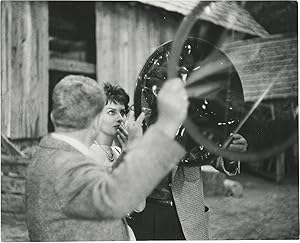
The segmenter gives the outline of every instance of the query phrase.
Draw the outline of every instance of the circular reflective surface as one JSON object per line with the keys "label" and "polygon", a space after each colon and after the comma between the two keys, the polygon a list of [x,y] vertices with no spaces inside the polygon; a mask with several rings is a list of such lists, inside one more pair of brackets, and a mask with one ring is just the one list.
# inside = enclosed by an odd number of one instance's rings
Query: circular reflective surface
{"label": "circular reflective surface", "polygon": [[[210,139],[210,134],[208,137],[203,135],[202,129],[195,123],[192,115],[189,115],[184,123],[192,138],[211,152],[228,159],[257,162],[275,155],[298,143],[298,104],[295,98],[289,97],[286,99],[272,100],[271,103],[265,99],[266,94],[272,89],[274,84],[279,80],[280,74],[286,68],[282,68],[272,80],[267,83],[268,87],[252,105],[250,102],[250,107],[242,106],[236,110],[242,119],[232,133],[244,133],[249,145],[247,152],[237,152],[228,150],[226,146],[230,140],[230,138],[225,141],[221,147],[215,142]],[[171,78],[177,76],[177,65],[181,62],[182,56],[181,52],[185,45],[185,41],[198,17],[203,11],[209,14],[212,9],[214,2],[200,2],[183,20],[177,31],[171,52],[168,68],[168,77]],[[206,58],[200,66],[200,72],[194,71],[188,79],[187,92],[193,96],[205,97],[205,91],[212,91],[217,90],[220,86],[220,82],[210,80],[207,86],[202,85],[200,89],[193,89],[194,84],[200,83],[209,76],[227,69],[226,65],[219,61],[217,52],[210,51]],[[227,35],[226,31],[221,31],[214,43],[221,44]],[[269,102],[272,115],[261,114],[265,112],[264,106]],[[255,49],[255,54],[259,53],[260,49]],[[230,15],[229,19],[234,20]],[[205,31],[205,28],[198,32]],[[230,24],[235,25],[234,21]]]}
{"label": "circular reflective surface", "polygon": [[[233,65],[224,53],[212,45],[205,41],[198,38],[188,38],[185,42],[180,57],[179,65],[177,67],[177,76],[181,78],[186,85],[189,95],[190,105],[188,111],[188,115],[197,126],[198,131],[218,145],[222,145],[226,141],[230,134],[238,125],[241,117],[244,98],[240,79]],[[172,42],[168,42],[159,47],[148,59],[139,76],[136,87],[134,104],[137,117],[143,110],[146,114],[144,125],[144,129],[146,129],[157,120],[157,95],[164,82],[167,80],[167,67],[170,56]],[[199,146],[190,135],[183,125],[181,126],[176,134],[176,138],[187,150],[191,152],[190,156],[181,162],[191,164],[200,158],[201,163],[206,163],[215,156],[206,150],[203,146]],[[214,69],[211,73],[207,73],[207,68],[212,62],[219,70]],[[200,79],[196,78],[200,75]]]}

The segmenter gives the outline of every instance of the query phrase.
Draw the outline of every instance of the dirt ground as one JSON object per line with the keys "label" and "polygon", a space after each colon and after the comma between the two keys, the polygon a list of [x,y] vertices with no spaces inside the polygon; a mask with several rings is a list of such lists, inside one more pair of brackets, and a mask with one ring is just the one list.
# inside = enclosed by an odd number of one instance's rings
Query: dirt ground
{"label": "dirt ground", "polygon": [[[210,239],[215,240],[228,240],[277,239],[299,239],[299,195],[298,178],[293,178],[288,180],[281,185],[275,183],[249,174],[243,174],[233,178],[243,184],[244,189],[242,198],[237,198],[220,196],[206,197],[206,203],[210,208]],[[11,222],[9,218],[2,218],[1,225],[1,241],[28,241],[28,237],[24,223],[16,224]]]}
{"label": "dirt ground", "polygon": [[269,180],[266,180],[261,177],[254,176],[249,174],[241,174],[233,179],[239,181],[243,186],[243,197],[237,198],[220,196],[206,197],[206,203],[210,208],[210,239],[215,240],[263,240],[271,239],[275,240],[284,239],[299,239],[299,194],[298,177],[294,176],[293,178],[286,179],[282,185],[277,184]]}

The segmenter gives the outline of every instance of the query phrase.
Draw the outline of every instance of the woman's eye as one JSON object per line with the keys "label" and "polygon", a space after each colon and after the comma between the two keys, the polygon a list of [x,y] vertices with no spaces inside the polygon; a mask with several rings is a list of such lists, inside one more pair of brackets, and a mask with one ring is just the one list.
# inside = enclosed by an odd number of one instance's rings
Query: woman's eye
{"label": "woman's eye", "polygon": [[116,113],[112,110],[111,110],[107,112],[109,113],[107,114],[113,115]]}

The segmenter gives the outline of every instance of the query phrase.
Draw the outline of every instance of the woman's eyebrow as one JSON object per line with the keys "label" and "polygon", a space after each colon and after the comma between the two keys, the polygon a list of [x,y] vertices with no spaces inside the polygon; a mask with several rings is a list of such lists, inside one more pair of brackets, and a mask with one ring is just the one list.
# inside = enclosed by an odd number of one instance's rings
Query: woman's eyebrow
{"label": "woman's eyebrow", "polygon": [[116,109],[111,107],[107,107],[106,110],[110,110],[108,109],[116,111]]}

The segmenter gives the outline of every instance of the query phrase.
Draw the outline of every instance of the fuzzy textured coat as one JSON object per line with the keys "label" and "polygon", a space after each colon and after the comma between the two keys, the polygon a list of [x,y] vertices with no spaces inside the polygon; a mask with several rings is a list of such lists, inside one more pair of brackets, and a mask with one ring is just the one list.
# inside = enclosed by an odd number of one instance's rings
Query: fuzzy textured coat
{"label": "fuzzy textured coat", "polygon": [[173,140],[165,136],[159,129],[152,127],[146,133],[140,141],[127,151],[125,155],[121,156],[119,166],[110,173],[102,166],[94,160],[84,155],[70,145],[49,135],[43,138],[27,172],[26,189],[26,221],[31,241],[83,241],[128,240],[128,233],[124,217],[134,209],[153,189],[158,183],[175,165],[183,156],[185,152],[183,148]]}

